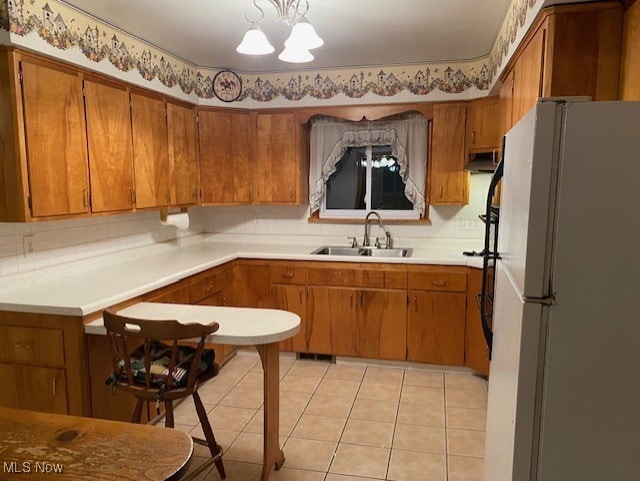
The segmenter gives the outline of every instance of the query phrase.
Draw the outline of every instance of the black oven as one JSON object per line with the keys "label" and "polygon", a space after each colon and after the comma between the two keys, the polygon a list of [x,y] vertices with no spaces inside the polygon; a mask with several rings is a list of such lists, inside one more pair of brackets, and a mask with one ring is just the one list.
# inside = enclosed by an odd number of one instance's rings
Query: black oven
{"label": "black oven", "polygon": [[[483,268],[482,291],[477,296],[478,305],[480,310],[483,333],[487,344],[489,357],[491,360],[491,353],[493,336],[492,327],[493,299],[495,267],[499,257],[498,248],[499,206],[494,203],[496,190],[503,175],[504,156],[496,168],[491,181],[487,195],[485,214],[480,216],[481,220],[485,223],[485,231],[484,248],[482,252],[483,262]],[[504,144],[502,151],[504,153]]]}

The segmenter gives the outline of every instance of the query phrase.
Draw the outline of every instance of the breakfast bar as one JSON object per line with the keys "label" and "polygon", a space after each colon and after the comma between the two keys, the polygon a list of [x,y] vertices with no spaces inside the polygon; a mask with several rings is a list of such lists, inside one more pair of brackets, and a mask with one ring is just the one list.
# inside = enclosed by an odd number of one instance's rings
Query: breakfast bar
{"label": "breakfast bar", "polygon": [[[262,481],[267,481],[273,466],[277,469],[282,468],[285,458],[279,442],[279,342],[295,335],[300,329],[300,317],[294,313],[275,309],[266,309],[193,305],[142,302],[120,310],[118,314],[132,318],[156,320],[172,319],[185,324],[192,323],[210,324],[213,320],[219,323],[219,329],[207,339],[210,343],[249,346],[254,345],[259,353],[263,369],[264,397],[264,432]],[[93,334],[105,334],[101,318],[85,326],[85,332]],[[215,419],[212,424],[215,432]]]}

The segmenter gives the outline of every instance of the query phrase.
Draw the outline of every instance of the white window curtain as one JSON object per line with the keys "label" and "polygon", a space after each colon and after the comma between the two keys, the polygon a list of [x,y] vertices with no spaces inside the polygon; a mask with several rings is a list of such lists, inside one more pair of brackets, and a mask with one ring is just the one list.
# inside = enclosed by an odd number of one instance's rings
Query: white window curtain
{"label": "white window curtain", "polygon": [[412,114],[396,120],[350,122],[324,117],[312,120],[310,145],[311,151],[309,184],[310,190],[309,198],[312,213],[320,209],[323,199],[326,182],[336,170],[336,165],[348,148],[372,145],[391,145],[393,155],[397,160],[400,175],[405,184],[405,195],[423,218],[425,210],[425,185],[427,161],[428,136],[428,121],[421,114]]}

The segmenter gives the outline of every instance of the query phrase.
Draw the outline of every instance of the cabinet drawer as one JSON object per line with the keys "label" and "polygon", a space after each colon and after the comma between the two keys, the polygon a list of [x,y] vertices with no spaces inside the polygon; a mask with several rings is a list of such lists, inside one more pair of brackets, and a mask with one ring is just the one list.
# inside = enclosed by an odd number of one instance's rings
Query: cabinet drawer
{"label": "cabinet drawer", "polygon": [[299,266],[276,265],[271,267],[271,282],[275,284],[297,284],[301,285],[305,284],[306,271],[305,267]]}
{"label": "cabinet drawer", "polygon": [[64,365],[65,361],[64,356],[63,331],[59,329],[51,329],[11,326],[0,326],[0,345],[3,349],[0,353],[0,359],[8,361],[54,365]]}
{"label": "cabinet drawer", "polygon": [[401,271],[385,271],[384,276],[384,287],[391,289],[407,289],[407,272]]}
{"label": "cabinet drawer", "polygon": [[444,269],[430,269],[411,271],[408,274],[408,285],[409,289],[432,291],[465,292],[467,283],[467,271],[452,270]]}
{"label": "cabinet drawer", "polygon": [[152,302],[162,303],[181,304],[189,304],[190,298],[190,286],[187,285],[180,287],[151,298],[147,301]]}
{"label": "cabinet drawer", "polygon": [[229,268],[224,270],[216,272],[191,282],[189,285],[189,297],[192,304],[196,303],[221,291],[227,286],[233,283],[232,272]]}
{"label": "cabinet drawer", "polygon": [[340,286],[357,287],[376,287],[380,288],[384,287],[385,282],[384,277],[384,271],[373,270],[353,269],[339,267],[335,268],[309,268],[307,273],[308,285]]}

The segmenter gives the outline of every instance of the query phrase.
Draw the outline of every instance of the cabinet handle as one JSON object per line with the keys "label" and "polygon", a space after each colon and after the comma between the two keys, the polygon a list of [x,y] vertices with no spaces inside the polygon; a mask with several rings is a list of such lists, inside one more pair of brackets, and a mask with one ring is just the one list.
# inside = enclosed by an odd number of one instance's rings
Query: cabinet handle
{"label": "cabinet handle", "polygon": [[446,287],[446,281],[441,281],[433,280],[432,283],[433,286],[438,287]]}
{"label": "cabinet handle", "polygon": [[301,290],[299,293],[299,301],[301,305],[303,301],[302,296],[303,298],[302,292]]}
{"label": "cabinet handle", "polygon": [[52,388],[53,396],[57,396],[57,387],[56,383],[57,379],[54,375],[52,382]]}
{"label": "cabinet handle", "polygon": [[83,207],[85,207],[85,208],[89,206],[89,197],[88,192],[90,192],[86,189],[84,189],[82,190],[83,200]]}
{"label": "cabinet handle", "polygon": [[351,292],[350,297],[350,306],[352,309],[353,305],[353,295]]}
{"label": "cabinet handle", "polygon": [[493,165],[497,165],[498,163],[499,153],[499,149],[493,149],[493,160],[492,158]]}
{"label": "cabinet handle", "polygon": [[359,294],[359,300],[360,306],[362,309],[363,305],[363,294],[361,291]]}
{"label": "cabinet handle", "polygon": [[136,200],[136,193],[135,189],[131,188],[130,191],[130,196],[131,204],[135,204]]}
{"label": "cabinet handle", "polygon": [[196,201],[197,201],[198,197],[198,189],[196,188],[194,188],[193,196],[193,200]]}
{"label": "cabinet handle", "polygon": [[293,186],[292,188],[290,185],[289,190],[289,198],[292,199],[294,198]]}
{"label": "cabinet handle", "polygon": [[224,306],[226,306],[226,298],[227,297],[223,296],[221,298],[221,304]]}
{"label": "cabinet handle", "polygon": [[439,197],[443,197],[443,186],[441,185],[439,185]]}
{"label": "cabinet handle", "polygon": [[250,185],[249,190],[249,200],[252,201],[253,201],[253,189]]}
{"label": "cabinet handle", "polygon": [[292,272],[288,272],[286,273],[282,273],[282,277],[286,279],[293,279],[295,274]]}
{"label": "cabinet handle", "polygon": [[33,343],[31,342],[19,342],[14,344],[14,346],[18,348],[29,349],[30,349],[33,347]]}
{"label": "cabinet handle", "polygon": [[414,305],[414,309],[417,313],[418,309],[418,303],[417,296],[414,296],[413,299]]}
{"label": "cabinet handle", "polygon": [[166,187],[166,200],[167,204],[171,204],[171,191],[170,187]]}
{"label": "cabinet handle", "polygon": [[472,144],[475,145],[476,143],[476,131],[474,130],[471,135]]}

